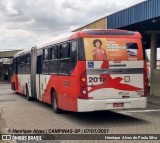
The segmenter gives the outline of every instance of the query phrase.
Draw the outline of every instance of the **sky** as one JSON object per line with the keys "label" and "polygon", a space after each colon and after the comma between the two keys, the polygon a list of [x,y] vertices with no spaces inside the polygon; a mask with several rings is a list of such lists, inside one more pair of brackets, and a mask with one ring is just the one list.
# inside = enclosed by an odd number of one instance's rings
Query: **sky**
{"label": "sky", "polygon": [[46,41],[57,35],[65,33],[73,30],[83,26],[103,17],[131,6],[143,1],[145,0],[0,0],[0,50],[23,49],[30,48]]}

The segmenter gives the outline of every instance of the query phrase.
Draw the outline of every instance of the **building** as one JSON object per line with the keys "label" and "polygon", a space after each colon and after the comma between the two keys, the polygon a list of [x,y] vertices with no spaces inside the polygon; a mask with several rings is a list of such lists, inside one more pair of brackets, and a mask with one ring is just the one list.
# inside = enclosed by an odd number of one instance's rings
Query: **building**
{"label": "building", "polygon": [[160,69],[156,68],[157,47],[160,47],[160,7],[160,0],[146,0],[146,1],[130,7],[121,11],[114,13],[96,21],[84,26],[79,28],[73,31],[76,31],[84,29],[94,29],[92,28],[101,29],[121,29],[134,31],[138,31],[142,34],[143,38],[143,44],[145,49],[151,49],[151,59],[150,63],[151,67],[150,72],[151,70],[150,76],[151,74],[150,84],[151,88],[150,89],[150,95],[160,96]]}
{"label": "building", "polygon": [[13,50],[11,51],[0,51],[0,81],[9,81],[11,77],[11,65],[13,56],[18,52],[22,50]]}

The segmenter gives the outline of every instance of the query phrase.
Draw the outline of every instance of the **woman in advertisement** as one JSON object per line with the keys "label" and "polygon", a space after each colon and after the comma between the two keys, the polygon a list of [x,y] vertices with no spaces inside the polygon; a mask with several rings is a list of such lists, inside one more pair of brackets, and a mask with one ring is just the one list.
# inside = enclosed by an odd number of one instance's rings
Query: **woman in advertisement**
{"label": "woman in advertisement", "polygon": [[105,49],[101,47],[102,45],[102,41],[98,39],[95,39],[93,42],[94,47],[96,47],[92,50],[92,54],[93,60],[107,60],[107,55]]}

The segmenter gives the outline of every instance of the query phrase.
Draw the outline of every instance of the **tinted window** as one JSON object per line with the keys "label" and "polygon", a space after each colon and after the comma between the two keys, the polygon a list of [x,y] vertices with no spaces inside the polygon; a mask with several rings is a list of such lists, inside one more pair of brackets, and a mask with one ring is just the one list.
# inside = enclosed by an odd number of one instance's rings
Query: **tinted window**
{"label": "tinted window", "polygon": [[69,74],[70,64],[69,63],[69,59],[62,59],[60,60],[59,61],[59,65],[58,70],[59,68],[59,73],[65,74]]}
{"label": "tinted window", "polygon": [[23,74],[29,74],[30,72],[30,54],[26,54],[17,58],[18,60],[17,59],[18,63],[17,61],[18,69],[18,73]]}
{"label": "tinted window", "polygon": [[69,43],[64,43],[66,44],[62,44],[60,48],[60,58],[69,58],[70,56],[70,48]]}
{"label": "tinted window", "polygon": [[126,43],[127,47],[127,49],[138,49],[138,47],[137,43]]}
{"label": "tinted window", "polygon": [[71,62],[73,63],[77,62],[77,42],[75,41],[74,40],[71,44]]}
{"label": "tinted window", "polygon": [[23,59],[26,59],[22,56],[20,57],[19,58],[19,64],[23,64],[25,60]]}
{"label": "tinted window", "polygon": [[30,54],[27,54],[26,57],[26,65],[25,63],[26,66],[25,73],[28,74],[30,73],[31,66],[30,61],[31,63],[31,58]]}
{"label": "tinted window", "polygon": [[51,47],[50,51],[51,55],[51,59],[58,59],[58,50],[57,46],[52,46],[54,47]]}
{"label": "tinted window", "polygon": [[42,73],[49,73],[49,49],[47,48],[45,49],[43,49],[43,58],[42,69]]}
{"label": "tinted window", "polygon": [[26,69],[25,73],[28,74],[30,73],[30,67],[31,69],[30,65],[31,66],[28,62],[28,64],[26,64],[26,68],[25,71]]}
{"label": "tinted window", "polygon": [[58,71],[58,60],[51,60],[50,63],[50,68],[49,72],[52,73],[57,73]]}
{"label": "tinted window", "polygon": [[[129,58],[129,60],[136,60],[137,59],[137,53],[138,51],[137,50],[138,49],[138,46],[137,43],[126,43],[127,47],[128,58]],[[136,57],[136,58],[133,58],[133,57]],[[132,58],[131,57],[132,57]]]}
{"label": "tinted window", "polygon": [[18,68],[17,63],[17,58],[14,58],[13,60],[12,69],[12,73],[18,74],[17,73]]}
{"label": "tinted window", "polygon": [[49,58],[49,50],[47,49],[43,49],[43,60],[48,60]]}
{"label": "tinted window", "polygon": [[70,64],[70,44],[69,43],[65,43],[61,45],[60,48],[60,52],[59,50],[60,54],[59,53],[60,57],[58,67],[59,71],[58,71],[61,75],[61,73],[64,74],[69,74]]}
{"label": "tinted window", "polygon": [[[43,66],[43,70],[46,72],[48,71],[50,72],[48,73],[55,74],[59,74],[64,75],[68,74],[67,75],[71,73],[75,67],[75,66],[77,62],[78,56],[77,58],[78,54],[77,56],[78,45],[77,41],[71,41],[73,42],[64,43],[52,46],[51,48],[50,46],[50,58],[49,65],[47,64],[48,65],[44,64]],[[49,67],[49,70],[48,69]]]}
{"label": "tinted window", "polygon": [[49,73],[49,61],[43,61],[42,68],[42,73]]}
{"label": "tinted window", "polygon": [[20,67],[20,73],[23,74],[24,74],[26,70],[26,66],[23,64],[21,64]]}
{"label": "tinted window", "polygon": [[26,63],[30,63],[31,59],[30,58],[30,54],[29,54],[27,55],[26,56]]}
{"label": "tinted window", "polygon": [[72,72],[75,67],[75,66],[77,62],[77,49],[78,45],[77,47],[77,41],[73,41],[72,43],[71,41],[71,71],[69,72]]}

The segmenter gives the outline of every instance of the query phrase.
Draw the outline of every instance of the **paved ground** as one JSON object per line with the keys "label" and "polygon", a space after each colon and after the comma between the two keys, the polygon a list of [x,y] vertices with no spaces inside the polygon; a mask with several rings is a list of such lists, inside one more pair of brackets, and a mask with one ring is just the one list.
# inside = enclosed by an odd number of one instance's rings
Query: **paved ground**
{"label": "paved ground", "polygon": [[[48,131],[48,129],[101,129],[101,128],[105,129],[109,129],[109,134],[160,134],[160,106],[152,104],[148,104],[147,109],[143,110],[126,110],[113,112],[107,111],[100,112],[82,113],[74,113],[68,112],[61,114],[55,114],[50,106],[46,104],[35,101],[28,102],[24,96],[17,94],[10,90],[10,85],[6,83],[0,83],[0,111],[1,123],[0,121],[1,128],[10,129],[13,131],[13,129],[22,130],[32,130],[36,129]],[[59,142],[57,143],[64,142],[75,142],[73,141],[51,141],[54,142]],[[85,141],[75,141],[78,142],[87,142]],[[96,141],[86,141],[89,142],[98,142]],[[152,141],[146,141],[140,142],[150,142]],[[104,141],[97,141],[100,142],[106,142]],[[129,141],[132,142],[138,142],[136,141]],[[1,120],[3,116],[3,121]],[[112,141],[115,142],[117,141]],[[123,142],[125,141],[120,141]]]}

